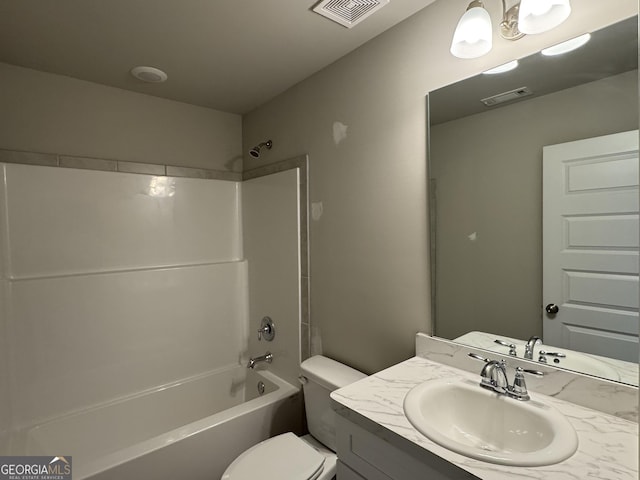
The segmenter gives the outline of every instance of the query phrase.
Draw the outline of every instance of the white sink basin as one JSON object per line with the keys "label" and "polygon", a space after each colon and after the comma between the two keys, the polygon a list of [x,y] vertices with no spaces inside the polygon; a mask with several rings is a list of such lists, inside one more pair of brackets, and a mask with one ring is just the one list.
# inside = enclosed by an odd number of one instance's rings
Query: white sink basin
{"label": "white sink basin", "polygon": [[463,455],[488,462],[505,465],[522,466],[537,466],[550,465],[561,462],[575,453],[578,443],[576,432],[564,416],[552,407],[533,400],[519,401],[480,387],[478,383],[459,379],[430,380],[413,388],[406,396],[404,402],[404,411],[411,424],[419,431],[437,444]]}

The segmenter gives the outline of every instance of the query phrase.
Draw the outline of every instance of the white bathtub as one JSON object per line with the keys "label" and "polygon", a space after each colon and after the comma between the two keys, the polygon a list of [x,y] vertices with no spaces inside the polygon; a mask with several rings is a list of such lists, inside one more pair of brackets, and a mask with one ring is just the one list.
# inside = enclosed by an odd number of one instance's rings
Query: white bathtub
{"label": "white bathtub", "polygon": [[[267,371],[252,372],[241,365],[195,377],[150,391],[52,420],[17,433],[12,440],[11,455],[72,455],[74,480],[89,478],[96,480],[116,479],[121,480],[167,479],[216,480],[220,478],[225,468],[237,455],[251,446],[271,436],[287,431],[299,432],[302,427],[302,403],[299,389]],[[258,394],[258,382],[264,382],[265,390],[263,395]]]}

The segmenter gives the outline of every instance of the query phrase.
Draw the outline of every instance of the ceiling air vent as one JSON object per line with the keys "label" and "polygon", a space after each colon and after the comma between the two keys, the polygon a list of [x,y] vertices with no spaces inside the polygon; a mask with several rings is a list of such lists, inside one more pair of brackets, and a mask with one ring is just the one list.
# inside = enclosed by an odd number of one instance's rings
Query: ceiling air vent
{"label": "ceiling air vent", "polygon": [[480,101],[488,107],[496,106],[500,104],[518,99],[524,97],[534,94],[528,87],[521,87],[516,89],[509,91],[497,94],[493,96],[485,98]]}
{"label": "ceiling air vent", "polygon": [[388,4],[390,0],[321,0],[313,9],[313,11],[334,21],[348,28],[351,28],[372,14],[377,10]]}

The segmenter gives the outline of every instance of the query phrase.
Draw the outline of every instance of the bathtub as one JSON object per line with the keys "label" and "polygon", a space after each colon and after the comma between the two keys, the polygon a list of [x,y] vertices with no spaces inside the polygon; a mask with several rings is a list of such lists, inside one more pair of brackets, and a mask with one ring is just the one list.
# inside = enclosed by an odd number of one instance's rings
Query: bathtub
{"label": "bathtub", "polygon": [[88,479],[97,480],[117,479],[122,480],[166,479],[187,478],[191,480],[218,480],[229,463],[239,454],[251,446],[274,435],[288,431],[299,433],[302,428],[302,404],[300,390],[268,371],[250,371],[240,365],[192,378],[52,420],[17,433],[12,440],[11,455],[67,455],[72,457],[74,480]]}

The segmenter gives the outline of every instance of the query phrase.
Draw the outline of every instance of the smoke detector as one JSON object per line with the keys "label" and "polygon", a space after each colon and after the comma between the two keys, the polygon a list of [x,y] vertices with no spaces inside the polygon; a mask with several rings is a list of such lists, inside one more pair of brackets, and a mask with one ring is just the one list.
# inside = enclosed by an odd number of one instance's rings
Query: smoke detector
{"label": "smoke detector", "polygon": [[131,75],[140,80],[144,82],[151,83],[161,83],[166,81],[168,77],[166,73],[158,68],[146,66],[137,66],[131,70]]}
{"label": "smoke detector", "polygon": [[348,28],[351,28],[359,23],[379,9],[388,4],[390,0],[321,0],[313,9],[313,11],[327,18]]}

